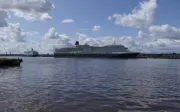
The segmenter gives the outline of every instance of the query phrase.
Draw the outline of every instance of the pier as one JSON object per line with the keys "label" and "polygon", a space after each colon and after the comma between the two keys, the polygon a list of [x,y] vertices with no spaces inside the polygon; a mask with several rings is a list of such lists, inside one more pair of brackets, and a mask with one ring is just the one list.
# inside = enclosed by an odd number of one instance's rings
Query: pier
{"label": "pier", "polygon": [[11,67],[16,66],[20,66],[21,62],[23,62],[23,60],[18,58],[19,59],[12,59],[4,58],[0,58],[0,67],[5,67],[3,66]]}

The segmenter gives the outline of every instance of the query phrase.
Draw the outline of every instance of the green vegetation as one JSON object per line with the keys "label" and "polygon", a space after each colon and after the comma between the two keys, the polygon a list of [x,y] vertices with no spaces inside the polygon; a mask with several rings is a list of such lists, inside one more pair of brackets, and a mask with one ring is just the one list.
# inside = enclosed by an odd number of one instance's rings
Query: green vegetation
{"label": "green vegetation", "polygon": [[166,53],[162,54],[141,54],[143,53],[140,54],[136,57],[141,58],[155,58],[168,59],[180,59],[180,54],[178,53],[168,53],[164,54]]}
{"label": "green vegetation", "polygon": [[23,60],[21,59],[12,59],[4,58],[0,58],[0,67],[3,66],[20,66],[20,65]]}

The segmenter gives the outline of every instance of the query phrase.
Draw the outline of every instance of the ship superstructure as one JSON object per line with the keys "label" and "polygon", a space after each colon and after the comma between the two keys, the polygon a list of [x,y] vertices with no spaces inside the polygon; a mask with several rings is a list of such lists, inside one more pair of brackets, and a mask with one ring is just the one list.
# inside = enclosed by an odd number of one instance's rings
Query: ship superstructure
{"label": "ship superstructure", "polygon": [[32,48],[30,51],[26,51],[24,52],[24,56],[28,56],[33,57],[38,56],[40,54],[38,52],[33,50]]}
{"label": "ship superstructure", "polygon": [[79,43],[80,42],[76,41],[75,46],[67,48],[55,49],[54,56],[57,57],[108,57],[106,56],[111,57],[119,57],[126,56],[131,57],[131,56],[133,57],[138,55],[140,53],[137,53],[129,51],[127,47],[120,45],[109,45],[101,47],[97,47],[88,45],[87,44],[83,45],[79,45]]}

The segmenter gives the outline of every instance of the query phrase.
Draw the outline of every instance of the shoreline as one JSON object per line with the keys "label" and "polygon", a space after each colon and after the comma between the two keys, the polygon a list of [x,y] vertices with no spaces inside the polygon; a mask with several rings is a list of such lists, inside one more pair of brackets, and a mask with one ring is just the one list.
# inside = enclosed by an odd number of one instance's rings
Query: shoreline
{"label": "shoreline", "polygon": [[141,53],[136,57],[139,58],[146,58],[159,59],[180,59],[180,53],[161,53],[157,54],[153,53],[155,54],[151,53],[147,54],[145,53]]}
{"label": "shoreline", "polygon": [[[180,53],[140,53],[136,58],[142,59],[140,58],[144,59],[142,58],[148,58],[163,59],[180,59]],[[17,57],[15,56],[24,57],[32,57],[34,56],[26,56],[23,54],[0,54],[0,57]],[[52,54],[46,55],[48,54],[41,54],[37,56],[34,57],[53,57],[55,56]]]}
{"label": "shoreline", "polygon": [[17,58],[12,59],[6,58],[0,58],[0,68],[3,67],[11,67],[20,66],[20,65],[23,61],[23,60],[18,58],[16,59]]}
{"label": "shoreline", "polygon": [[0,57],[17,57],[15,56],[24,57],[54,57],[54,55],[52,54],[46,55],[48,54],[40,54],[37,56],[27,56],[23,54],[0,54]]}

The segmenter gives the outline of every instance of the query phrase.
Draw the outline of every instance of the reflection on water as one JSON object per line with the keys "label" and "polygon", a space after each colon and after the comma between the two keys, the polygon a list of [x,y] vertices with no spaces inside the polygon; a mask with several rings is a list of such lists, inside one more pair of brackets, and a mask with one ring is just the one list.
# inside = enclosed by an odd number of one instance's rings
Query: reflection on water
{"label": "reflection on water", "polygon": [[105,59],[72,59],[36,58],[24,58],[24,61],[21,67],[9,68],[4,68],[0,69],[0,111],[5,112],[73,112],[124,112],[135,111],[133,112],[154,111],[165,111],[170,112],[175,111],[179,112],[180,108],[180,60],[161,60],[141,59],[127,60]]}

